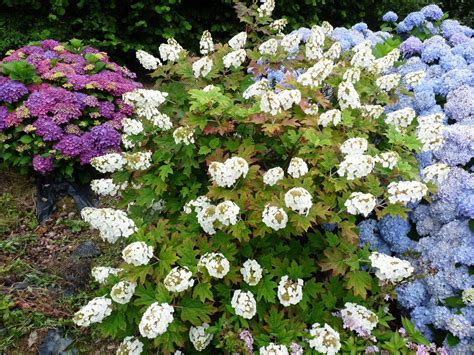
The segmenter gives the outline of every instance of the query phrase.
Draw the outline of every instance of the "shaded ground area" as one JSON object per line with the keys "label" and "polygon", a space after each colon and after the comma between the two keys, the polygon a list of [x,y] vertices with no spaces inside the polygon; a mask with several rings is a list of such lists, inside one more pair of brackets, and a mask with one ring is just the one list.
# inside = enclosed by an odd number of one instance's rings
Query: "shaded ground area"
{"label": "shaded ground area", "polygon": [[[33,181],[14,173],[0,171],[0,354],[51,354],[63,350],[62,354],[115,354],[115,344],[98,340],[97,335],[87,330],[76,328],[70,320],[72,314],[94,294],[93,285],[90,279],[90,268],[96,265],[115,266],[113,256],[118,255],[120,247],[102,243],[95,232],[90,231],[75,210],[72,200],[66,199],[61,201],[56,212],[44,225],[38,226],[35,215],[34,200],[35,187]],[[65,347],[74,350],[68,352]]]}

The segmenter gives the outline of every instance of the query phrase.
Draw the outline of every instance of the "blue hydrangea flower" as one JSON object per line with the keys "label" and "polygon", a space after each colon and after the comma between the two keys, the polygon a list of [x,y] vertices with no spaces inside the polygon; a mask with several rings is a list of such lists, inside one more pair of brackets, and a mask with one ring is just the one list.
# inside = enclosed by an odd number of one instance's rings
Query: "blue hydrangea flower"
{"label": "blue hydrangea flower", "polygon": [[447,95],[447,101],[444,107],[447,116],[452,119],[456,120],[457,122],[461,122],[469,120],[474,121],[474,87],[464,85],[452,91]]}
{"label": "blue hydrangea flower", "polygon": [[406,57],[412,56],[415,55],[420,54],[422,50],[422,44],[421,40],[414,36],[410,36],[410,37],[400,44],[400,50],[402,54]]}
{"label": "blue hydrangea flower", "polygon": [[352,29],[360,32],[364,32],[368,30],[368,27],[366,23],[362,22],[361,22],[352,26]]}
{"label": "blue hydrangea flower", "polygon": [[443,16],[443,12],[439,6],[434,4],[432,4],[422,8],[420,11],[426,18],[426,19],[433,20],[440,20]]}
{"label": "blue hydrangea flower", "polygon": [[425,304],[428,300],[428,293],[425,286],[421,280],[418,280],[402,285],[396,288],[397,300],[404,308],[409,310],[414,308]]}
{"label": "blue hydrangea flower", "polygon": [[396,22],[398,20],[398,16],[395,12],[391,11],[389,11],[383,15],[382,20],[385,22]]}

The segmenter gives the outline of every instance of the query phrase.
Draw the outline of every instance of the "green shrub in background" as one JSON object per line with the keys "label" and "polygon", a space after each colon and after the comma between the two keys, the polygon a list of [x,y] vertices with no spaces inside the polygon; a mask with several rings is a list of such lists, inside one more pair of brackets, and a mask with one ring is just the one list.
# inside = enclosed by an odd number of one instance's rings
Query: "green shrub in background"
{"label": "green shrub in background", "polygon": [[[227,40],[230,34],[240,29],[231,0],[112,0],[108,1],[92,0],[69,1],[65,0],[0,0],[0,53],[4,53],[10,49],[19,47],[33,40],[53,38],[63,42],[72,38],[80,38],[89,44],[107,52],[123,64],[127,64],[134,70],[138,69],[134,54],[136,49],[143,49],[156,54],[158,47],[164,38],[174,37],[188,49],[195,51],[195,47],[203,30],[210,30],[216,40]],[[353,24],[360,20],[368,23],[370,27],[376,27],[383,13],[389,10],[395,11],[403,16],[433,1],[427,0],[410,0],[406,1],[384,0],[363,0],[359,1],[347,0],[295,0],[282,2],[274,17],[286,17],[292,27],[296,28],[303,24],[317,23],[321,17],[337,26]],[[466,1],[453,1],[443,0],[438,2],[447,12],[456,8],[456,16],[462,20],[463,15],[470,16],[471,22],[474,17],[468,10],[469,6]]]}

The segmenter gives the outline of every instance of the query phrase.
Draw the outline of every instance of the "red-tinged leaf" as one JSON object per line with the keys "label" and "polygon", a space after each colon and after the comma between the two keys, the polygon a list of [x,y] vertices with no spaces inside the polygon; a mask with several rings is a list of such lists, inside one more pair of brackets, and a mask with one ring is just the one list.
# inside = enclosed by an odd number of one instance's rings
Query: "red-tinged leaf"
{"label": "red-tinged leaf", "polygon": [[319,264],[321,267],[322,271],[332,271],[332,275],[343,275],[347,271],[348,267],[345,262],[345,255],[341,251],[336,248],[331,248],[333,249],[328,249],[323,252],[326,257],[325,261],[320,262]]}

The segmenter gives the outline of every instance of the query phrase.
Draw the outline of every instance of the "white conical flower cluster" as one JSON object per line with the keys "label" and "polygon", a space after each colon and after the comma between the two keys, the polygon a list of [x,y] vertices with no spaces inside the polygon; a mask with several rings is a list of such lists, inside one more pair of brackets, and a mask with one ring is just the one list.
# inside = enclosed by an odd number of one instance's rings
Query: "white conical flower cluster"
{"label": "white conical flower cluster", "polygon": [[388,124],[395,126],[396,129],[399,130],[403,129],[409,126],[415,117],[416,113],[412,108],[409,107],[388,113],[386,116],[385,122]]}
{"label": "white conical flower cluster", "polygon": [[344,328],[356,331],[357,334],[361,336],[366,337],[370,336],[371,331],[375,328],[378,322],[378,318],[376,314],[364,307],[360,305],[352,303],[346,302],[343,309],[341,311],[341,315],[343,322]]}
{"label": "white conical flower cluster", "polygon": [[385,168],[393,169],[396,165],[398,161],[399,157],[397,153],[392,151],[388,151],[380,154],[375,157],[375,162],[380,164]]}
{"label": "white conical flower cluster", "polygon": [[126,164],[126,161],[121,154],[117,153],[110,153],[97,157],[91,159],[91,164],[95,169],[101,173],[111,173],[122,170]]}
{"label": "white conical flower cluster", "polygon": [[200,326],[192,326],[190,327],[189,336],[190,340],[194,347],[197,351],[202,351],[209,345],[213,338],[213,334],[207,332],[205,331],[209,328],[209,324],[205,323]]}
{"label": "white conical flower cluster", "polygon": [[173,133],[173,137],[175,141],[176,144],[181,144],[188,145],[193,144],[195,143],[194,136],[194,129],[190,127],[186,126],[182,126],[184,127],[178,127]]}
{"label": "white conical flower cluster", "polygon": [[138,171],[143,170],[145,170],[151,167],[152,161],[152,153],[150,152],[135,152],[133,153],[124,153],[123,155],[127,163],[127,167],[132,170]]}
{"label": "white conical flower cluster", "polygon": [[205,30],[202,35],[200,42],[200,51],[202,55],[206,55],[211,54],[214,50],[215,49],[211,33],[209,31]]}
{"label": "white conical flower cluster", "polygon": [[384,110],[383,106],[379,105],[362,105],[361,107],[362,113],[370,118],[374,119],[378,119],[384,112]]}
{"label": "white conical flower cluster", "polygon": [[159,90],[137,89],[136,90],[123,94],[124,102],[134,107],[134,114],[140,118],[143,118],[151,122],[153,125],[158,127],[162,130],[168,130],[172,127],[172,123],[170,117],[160,112],[158,107],[166,101],[168,93],[157,91]]}
{"label": "white conical flower cluster", "polygon": [[277,40],[272,38],[264,42],[258,47],[259,51],[262,55],[274,55],[277,53],[278,47],[278,42]]}
{"label": "white conical flower cluster", "polygon": [[216,278],[221,279],[229,272],[230,268],[230,264],[223,254],[219,253],[207,253],[200,257],[198,264],[198,269],[202,271],[202,268],[206,268],[210,276]]}
{"label": "white conical flower cluster", "polygon": [[203,209],[211,204],[211,202],[207,196],[199,196],[199,197],[186,203],[183,210],[186,214],[190,214],[193,210],[194,207],[195,212],[198,213]]}
{"label": "white conical flower cluster", "polygon": [[361,107],[360,99],[359,95],[351,82],[344,81],[340,84],[339,84],[337,93],[339,105],[341,110],[350,109],[356,109]]}
{"label": "white conical flower cluster", "polygon": [[231,201],[224,201],[215,206],[211,204],[207,204],[198,210],[196,208],[198,222],[205,232],[211,235],[216,233],[216,227],[215,223],[219,222],[218,226],[225,226],[225,227],[236,224],[240,213],[240,209],[238,205]]}
{"label": "white conical flower cluster", "polygon": [[137,229],[134,222],[130,219],[124,211],[107,208],[100,208],[86,207],[81,210],[81,216],[84,221],[90,224],[91,227],[98,230],[102,239],[110,243],[114,243],[121,237],[127,238],[134,233]]}
{"label": "white conical flower cluster", "polygon": [[335,126],[340,123],[340,122],[342,118],[342,114],[340,110],[336,109],[331,109],[321,114],[318,120],[318,124],[324,126],[322,127],[326,127],[331,123]]}
{"label": "white conical flower cluster", "polygon": [[308,215],[309,211],[312,206],[312,197],[310,193],[305,189],[301,187],[295,187],[286,192],[285,197],[285,203],[286,207],[287,207],[301,215]]}
{"label": "white conical flower cluster", "polygon": [[112,300],[120,304],[125,304],[129,302],[133,296],[135,289],[137,285],[136,283],[127,281],[120,281],[120,282],[113,286],[110,293]]}
{"label": "white conical flower cluster", "polygon": [[222,58],[223,60],[224,65],[227,69],[231,67],[237,68],[245,61],[246,57],[246,51],[243,49],[238,49],[227,54]]}
{"label": "white conical flower cluster", "polygon": [[277,294],[281,304],[286,307],[298,304],[302,300],[303,294],[303,287],[304,283],[302,279],[298,279],[295,281],[289,279],[288,275],[284,275],[279,282]]}
{"label": "white conical flower cluster", "polygon": [[213,61],[210,57],[204,56],[192,64],[192,68],[194,77],[197,78],[201,77],[205,77],[209,74],[212,69],[213,65]]}
{"label": "white conical flower cluster", "polygon": [[358,68],[350,68],[346,70],[346,71],[343,75],[343,80],[350,83],[355,84],[360,80],[361,70]]}
{"label": "white conical flower cluster", "polygon": [[119,346],[116,352],[116,355],[140,355],[143,351],[143,344],[139,339],[129,336],[127,336]]}
{"label": "white conical flower cluster", "polygon": [[414,269],[408,261],[393,257],[377,252],[373,252],[369,257],[369,259],[373,268],[376,269],[376,275],[379,280],[383,281],[387,281],[393,283],[399,282],[406,278],[410,277],[413,273]]}
{"label": "white conical flower cluster", "polygon": [[445,180],[448,175],[450,171],[450,167],[446,164],[442,163],[437,163],[426,167],[422,170],[423,180],[424,181],[431,181],[439,183],[441,183]]}
{"label": "white conical flower cluster", "polygon": [[324,54],[324,56],[325,58],[334,60],[339,58],[342,52],[342,46],[340,42],[336,41],[331,46]]}
{"label": "white conical flower cluster", "polygon": [[265,225],[271,228],[276,231],[283,229],[286,227],[288,221],[288,217],[284,209],[274,206],[266,205],[262,213],[262,220]]}
{"label": "white conical flower cluster", "polygon": [[120,271],[121,273],[122,269],[120,268],[116,268],[97,266],[98,267],[93,267],[91,271],[91,274],[95,281],[101,284],[107,283],[106,282],[108,278],[108,277],[112,275],[117,276]]}
{"label": "white conical flower cluster", "polygon": [[372,52],[372,43],[369,41],[364,41],[351,48],[354,54],[351,60],[351,65],[354,67],[361,68],[361,69],[370,67],[375,61],[375,57]]}
{"label": "white conical flower cluster", "polygon": [[162,334],[165,333],[169,325],[173,320],[173,316],[174,310],[172,306],[166,303],[161,303],[155,302],[149,306],[143,315],[139,324],[139,330],[141,335],[146,338],[153,339]]}
{"label": "white conical flower cluster", "polygon": [[410,202],[418,202],[428,193],[428,189],[426,185],[420,182],[416,181],[403,181],[399,182],[392,182],[388,185],[389,201],[391,204],[398,203],[405,205]]}
{"label": "white conical flower cluster", "polygon": [[126,263],[131,264],[135,266],[146,265],[150,261],[153,256],[153,247],[148,245],[144,242],[138,241],[130,244],[123,249],[122,254],[122,258]]}
{"label": "white conical flower cluster", "polygon": [[100,323],[105,318],[111,314],[112,310],[112,301],[105,297],[96,297],[90,301],[87,305],[83,306],[78,312],[76,312],[73,318],[73,322],[79,326],[86,327],[94,323]]}
{"label": "white conical flower cluster", "polygon": [[167,39],[167,43],[160,44],[159,48],[159,52],[162,59],[164,61],[176,62],[184,51],[183,47],[173,38]]}
{"label": "white conical flower cluster", "polygon": [[182,292],[186,290],[194,285],[194,281],[192,278],[192,272],[186,267],[181,267],[177,266],[171,270],[165,278],[163,283],[166,289],[171,292]]}
{"label": "white conical flower cluster", "polygon": [[243,158],[239,157],[233,157],[228,159],[224,163],[218,162],[212,162],[209,166],[208,170],[213,180],[218,186],[223,187],[231,187],[241,177],[245,178],[248,172],[249,168],[248,164]]}
{"label": "white conical flower cluster", "polygon": [[242,275],[245,282],[251,286],[254,286],[258,284],[262,277],[262,274],[263,270],[259,263],[255,260],[251,259],[249,259],[244,262],[240,271]]}
{"label": "white conical flower cluster", "polygon": [[369,193],[353,192],[350,196],[348,200],[346,200],[344,204],[347,209],[348,213],[355,215],[360,214],[364,215],[366,217],[372,212],[376,205],[376,197]]}
{"label": "white conical flower cluster", "polygon": [[367,139],[363,138],[348,138],[340,147],[341,152],[346,155],[355,154],[362,154],[367,151],[368,147],[368,143]]}
{"label": "white conical flower cluster", "polygon": [[294,89],[292,90],[282,90],[277,93],[273,92],[275,91],[268,90],[263,93],[260,98],[260,108],[262,112],[269,113],[274,116],[282,112],[282,110],[287,110],[291,108],[294,104],[299,104],[301,100],[301,95],[300,90]]}
{"label": "white conical flower cluster", "polygon": [[236,315],[240,316],[246,319],[251,319],[256,313],[256,305],[257,307],[256,301],[252,293],[249,291],[246,292],[241,290],[235,290],[233,296],[231,300],[231,305],[234,309]]}
{"label": "white conical flower cluster", "polygon": [[96,179],[92,180],[90,184],[92,191],[98,195],[103,196],[115,196],[118,192],[120,190],[120,186],[116,185],[111,178],[107,178],[109,179]]}
{"label": "white conical flower cluster", "polygon": [[426,73],[423,69],[419,71],[415,71],[407,73],[404,77],[404,80],[408,87],[412,87],[412,88],[416,86],[426,77]]}
{"label": "white conical flower cluster", "polygon": [[267,347],[263,346],[259,349],[259,354],[262,355],[289,355],[288,348],[284,345],[279,345],[274,343],[270,343],[270,344],[266,346]]}
{"label": "white conical flower cluster", "polygon": [[261,0],[262,4],[259,7],[257,11],[259,15],[259,17],[270,17],[275,7],[275,0]]}
{"label": "white conical flower cluster", "polygon": [[422,152],[435,151],[442,147],[444,143],[444,125],[440,123],[434,123],[432,124],[418,124],[416,131],[416,135],[419,141],[423,144],[422,148]]}
{"label": "white conical flower cluster", "polygon": [[135,135],[142,133],[144,128],[142,123],[138,120],[130,118],[125,118],[121,121],[123,133],[128,136]]}
{"label": "white conical flower cluster", "polygon": [[370,174],[374,167],[375,162],[374,158],[368,155],[360,154],[350,154],[346,156],[344,161],[342,161],[337,172],[341,176],[347,176],[347,180],[353,180],[357,178],[361,178],[366,176]]}
{"label": "white conical flower cluster", "polygon": [[310,334],[313,338],[309,340],[309,346],[314,349],[319,353],[331,355],[337,354],[341,347],[340,338],[340,334],[327,324],[321,327],[319,323],[314,323],[309,331]]}
{"label": "white conical flower cluster", "polygon": [[280,167],[276,167],[268,170],[263,176],[263,180],[264,184],[271,186],[275,186],[278,182],[284,178],[284,170]]}
{"label": "white conical flower cluster", "polygon": [[269,90],[269,86],[268,81],[267,79],[262,79],[250,85],[243,93],[243,98],[248,99],[252,97],[260,97],[266,92]]}
{"label": "white conical flower cluster", "polygon": [[230,47],[234,50],[238,50],[244,48],[245,45],[247,40],[247,33],[245,32],[241,32],[231,38],[228,43]]}
{"label": "white conical flower cluster", "polygon": [[308,166],[304,160],[298,157],[295,157],[290,160],[289,166],[287,172],[291,177],[295,178],[299,178],[307,174],[309,170]]}
{"label": "white conical flower cluster", "polygon": [[298,77],[297,82],[304,86],[316,87],[322,84],[326,78],[330,75],[332,71],[334,66],[334,62],[330,59],[326,58],[323,58],[305,72]]}
{"label": "white conical flower cluster", "polygon": [[400,55],[400,50],[397,48],[395,48],[385,56],[372,61],[368,69],[369,72],[377,75],[379,74],[388,72],[394,66],[395,62],[399,59]]}
{"label": "white conical flower cluster", "polygon": [[390,91],[397,87],[399,85],[401,78],[400,74],[396,73],[392,74],[390,74],[382,76],[376,79],[375,84],[382,90],[386,91]]}
{"label": "white conical flower cluster", "polygon": [[160,60],[149,53],[143,50],[138,50],[136,53],[136,57],[140,63],[145,69],[150,70],[155,70],[161,65],[161,61]]}

